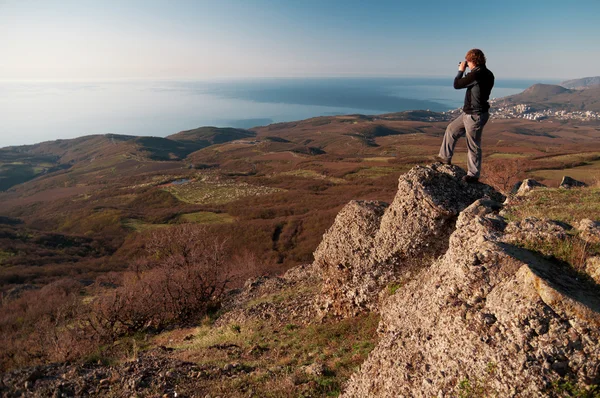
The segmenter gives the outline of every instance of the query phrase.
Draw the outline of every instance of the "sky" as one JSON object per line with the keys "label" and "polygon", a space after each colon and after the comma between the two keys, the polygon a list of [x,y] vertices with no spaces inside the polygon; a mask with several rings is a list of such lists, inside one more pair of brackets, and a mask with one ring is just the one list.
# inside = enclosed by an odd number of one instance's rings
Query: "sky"
{"label": "sky", "polygon": [[390,76],[447,76],[470,48],[480,48],[486,53],[489,68],[500,78],[566,79],[600,75],[600,1],[539,1],[513,0],[466,2],[449,1],[263,0],[164,0],[93,0],[0,0],[0,80],[79,80],[149,78],[156,79],[213,79],[237,77]]}

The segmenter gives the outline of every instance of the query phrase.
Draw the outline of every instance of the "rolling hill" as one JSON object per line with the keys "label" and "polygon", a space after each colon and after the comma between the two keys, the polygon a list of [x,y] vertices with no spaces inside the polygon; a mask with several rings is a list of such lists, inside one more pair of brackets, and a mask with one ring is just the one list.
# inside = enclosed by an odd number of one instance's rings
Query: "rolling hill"
{"label": "rolling hill", "polygon": [[585,90],[573,90],[557,85],[539,84],[535,84],[521,93],[499,99],[496,103],[496,106],[512,106],[518,104],[529,104],[533,110],[543,110],[548,109],[578,111],[591,111],[600,112],[600,86],[593,86]]}
{"label": "rolling hill", "polygon": [[230,128],[201,127],[196,129],[181,132],[166,138],[156,137],[145,137],[111,134],[85,136],[73,139],[62,139],[30,145],[0,148],[0,191],[7,190],[13,186],[43,175],[73,167],[90,172],[105,168],[113,168],[118,169],[120,165],[136,162],[169,161],[180,161],[185,159],[189,154],[209,146],[243,138],[254,137],[256,133],[250,131]]}
{"label": "rolling hill", "polygon": [[569,80],[562,82],[559,85],[569,89],[583,89],[598,85],[600,85],[600,76],[596,76],[594,77],[586,77],[577,79]]}

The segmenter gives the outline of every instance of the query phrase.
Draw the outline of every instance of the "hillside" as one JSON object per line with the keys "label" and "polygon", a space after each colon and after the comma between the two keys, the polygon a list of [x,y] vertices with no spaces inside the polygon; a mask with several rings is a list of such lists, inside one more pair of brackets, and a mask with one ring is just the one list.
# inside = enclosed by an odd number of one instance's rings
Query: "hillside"
{"label": "hillside", "polygon": [[600,86],[592,86],[585,90],[573,90],[557,85],[537,84],[530,87],[521,93],[499,99],[495,104],[496,107],[524,104],[530,105],[533,110],[543,110],[547,109],[558,110],[581,111],[589,111],[600,112]]}
{"label": "hillside", "polygon": [[[124,335],[81,364],[64,362],[1,373],[0,391],[10,396],[22,393],[37,397],[59,394],[75,396],[118,395],[265,397],[313,396],[376,397],[403,396],[445,396],[594,397],[600,389],[600,303],[599,288],[600,224],[580,217],[600,218],[600,206],[589,199],[597,195],[598,188],[560,189],[536,188],[501,205],[502,197],[486,184],[468,185],[460,179],[466,173],[461,168],[436,164],[415,167],[398,178],[398,190],[390,202],[353,200],[343,207],[322,239],[312,264],[300,265],[277,277],[253,277],[223,297],[219,312],[202,319],[189,317],[186,324],[158,330],[144,327],[134,335]],[[174,241],[183,249],[190,248],[180,239],[192,230],[174,228],[169,233],[174,239],[161,241],[166,251]],[[531,206],[542,211],[553,209],[556,221],[528,217]],[[111,296],[107,294],[88,298],[89,306]],[[127,305],[119,309],[120,315],[129,314]],[[115,284],[106,289],[122,289],[123,285]],[[136,307],[136,316],[143,315],[142,307]],[[188,242],[198,242],[194,232]]]}
{"label": "hillside", "polygon": [[559,85],[569,89],[583,89],[598,85],[600,85],[600,76],[593,77],[588,77],[570,80],[559,83]]}
{"label": "hillside", "polygon": [[255,133],[251,131],[241,129],[229,128],[222,128],[212,127],[202,127],[190,130],[182,131],[178,133],[171,135],[165,138],[175,141],[190,143],[195,143],[202,147],[247,138],[251,138],[255,136]]}
{"label": "hillside", "polygon": [[[343,391],[346,382],[378,344],[377,324],[385,310],[382,299],[400,291],[422,267],[443,256],[461,257],[449,250],[460,216],[473,200],[483,197],[502,199],[488,185],[461,186],[459,168],[423,167],[437,151],[451,114],[416,111],[379,115],[352,115],[321,117],[242,130],[203,128],[165,138],[118,136],[91,136],[3,150],[3,171],[38,167],[36,177],[0,193],[0,362],[4,392],[16,385],[45,397],[60,389],[65,395],[129,395],[142,390],[143,394],[247,396],[333,396]],[[483,136],[484,161],[482,180],[507,194],[518,180],[529,176],[555,187],[565,174],[594,185],[600,169],[600,128],[594,122],[511,119],[491,119]],[[522,213],[546,214],[573,225],[599,212],[596,190],[533,197]],[[573,242],[555,253],[564,263],[582,258],[594,247]],[[460,143],[453,163],[466,166],[466,147]],[[53,383],[67,373],[74,376],[61,387]],[[356,388],[363,389],[365,376],[356,376]],[[428,353],[417,339],[412,349]],[[36,365],[43,369],[43,378],[29,367]],[[412,291],[416,295],[435,296],[431,291]],[[447,344],[441,334],[434,341]],[[522,217],[514,211],[511,221]]]}
{"label": "hillside", "polygon": [[129,136],[113,134],[87,136],[71,139],[50,141],[33,145],[10,147],[0,149],[0,191],[42,175],[48,174],[73,167],[77,169],[85,168],[87,172],[96,171],[100,168],[120,168],[134,161],[148,162],[157,161],[181,161],[191,153],[205,147],[242,138],[253,137],[255,133],[244,130],[204,127],[178,133],[166,138]]}

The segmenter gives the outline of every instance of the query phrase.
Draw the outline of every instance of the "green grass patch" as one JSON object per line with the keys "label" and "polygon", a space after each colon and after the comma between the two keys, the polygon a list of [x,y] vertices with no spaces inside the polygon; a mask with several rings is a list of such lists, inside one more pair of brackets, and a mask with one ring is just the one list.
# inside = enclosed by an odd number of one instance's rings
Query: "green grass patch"
{"label": "green grass patch", "polygon": [[[371,314],[347,319],[337,322],[331,322],[309,326],[287,325],[280,328],[275,325],[262,322],[254,322],[242,325],[236,324],[217,328],[209,326],[202,326],[196,329],[194,336],[190,341],[175,345],[174,348],[181,350],[198,350],[225,345],[235,345],[247,350],[258,347],[261,353],[248,353],[255,359],[262,358],[268,362],[273,361],[281,365],[292,366],[300,366],[310,364],[317,360],[324,363],[328,369],[333,371],[346,369],[348,375],[356,366],[360,365],[376,344],[376,330],[379,318]],[[219,355],[213,355],[207,360],[217,359]]]}
{"label": "green grass patch", "polygon": [[236,220],[234,217],[226,213],[202,212],[191,213],[179,215],[178,221],[186,223],[209,224],[219,224],[232,223]]}
{"label": "green grass patch", "polygon": [[587,218],[595,220],[600,220],[600,188],[558,189],[547,188],[532,191],[526,197],[516,201],[506,208],[508,220],[522,220],[528,217],[547,218],[572,224],[578,223],[582,219]]}
{"label": "green grass patch", "polygon": [[370,157],[366,158],[363,158],[363,161],[366,162],[387,162],[391,160],[395,159],[395,157]]}
{"label": "green grass patch", "polygon": [[286,175],[304,178],[311,179],[325,180],[331,182],[335,184],[342,184],[348,182],[341,178],[330,177],[313,170],[305,169],[301,170],[294,170],[280,173],[279,175]]}
{"label": "green grass patch", "polygon": [[586,260],[591,257],[600,255],[600,245],[587,243],[581,239],[576,235],[568,235],[565,239],[561,240],[536,239],[517,242],[517,245],[531,251],[539,253],[551,260],[555,259],[565,266],[565,269],[569,268],[578,273],[581,278],[588,279],[585,269]]}
{"label": "green grass patch", "polygon": [[394,294],[402,287],[402,283],[394,283],[387,286],[389,296]]}
{"label": "green grass patch", "polygon": [[[507,212],[506,218],[510,221],[520,221],[530,217],[551,219],[564,222],[576,227],[581,219],[588,218],[595,220],[600,220],[600,189],[596,188],[566,189],[546,189],[534,190],[526,197],[518,199],[506,208]],[[585,279],[589,278],[585,272],[585,263],[590,257],[600,255],[600,244],[587,243],[579,237],[577,229],[569,230],[569,232],[565,239],[532,239],[516,242],[517,245],[531,251],[536,252],[553,261],[565,267],[565,273],[570,269]]]}
{"label": "green grass patch", "polygon": [[547,157],[536,159],[536,161],[555,161],[567,163],[580,162],[584,162],[597,160],[600,156],[600,152],[589,152],[587,153],[579,153],[562,155]]}
{"label": "green grass patch", "polygon": [[529,157],[527,155],[516,153],[494,153],[487,157],[493,159],[510,159],[525,158]]}
{"label": "green grass patch", "polygon": [[[340,395],[343,385],[358,368],[377,344],[377,326],[380,319],[375,313],[342,320],[309,325],[286,324],[282,325],[268,321],[254,321],[240,324],[235,323],[218,327],[206,325],[194,329],[185,339],[175,338],[177,331],[168,332],[156,337],[160,342],[171,341],[168,345],[176,349],[177,356],[188,360],[192,360],[200,365],[209,365],[221,367],[233,362],[238,363],[243,368],[254,368],[253,372],[237,374],[235,378],[223,378],[219,382],[205,385],[208,392],[229,391],[238,391],[241,385],[254,391],[254,396],[267,397],[295,396],[332,397]],[[323,372],[315,374],[305,371],[306,367],[315,363],[323,364]]]}
{"label": "green grass patch", "polygon": [[248,301],[245,305],[245,308],[250,308],[255,307],[263,303],[281,303],[285,301],[289,300],[307,293],[312,293],[317,294],[319,288],[317,285],[316,285],[291,289],[282,290],[276,293],[268,295],[261,296],[253,300]]}
{"label": "green grass patch", "polygon": [[563,176],[569,176],[575,179],[583,181],[592,184],[597,181],[600,181],[600,160],[589,162],[580,166],[569,168],[560,169],[538,170],[531,173],[532,178],[540,180],[544,179],[549,180],[561,181]]}
{"label": "green grass patch", "polygon": [[600,398],[600,385],[593,385],[585,387],[579,387],[576,383],[572,381],[567,379],[561,378],[562,379],[555,380],[552,384],[551,390],[552,396],[562,397],[585,398]]}
{"label": "green grass patch", "polygon": [[148,223],[142,220],[130,218],[122,220],[122,226],[128,229],[133,230],[139,232],[160,228],[168,227],[171,224],[156,224]]}

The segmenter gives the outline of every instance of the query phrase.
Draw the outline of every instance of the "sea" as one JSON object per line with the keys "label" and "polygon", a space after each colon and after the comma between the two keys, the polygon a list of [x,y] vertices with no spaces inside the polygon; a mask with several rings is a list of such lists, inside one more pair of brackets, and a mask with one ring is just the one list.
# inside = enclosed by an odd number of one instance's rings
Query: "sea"
{"label": "sea", "polygon": [[[73,138],[85,135],[110,133],[131,135],[164,137],[177,132],[204,126],[247,128],[281,122],[305,119],[310,117],[360,113],[370,115],[419,109],[435,111],[446,111],[461,107],[465,90],[454,90],[452,86],[453,76],[443,77],[344,78],[264,78],[209,80],[132,80],[88,81],[0,81],[0,147],[29,144],[50,140]],[[558,83],[558,81],[546,81],[497,79],[491,96],[497,98],[515,94],[536,83]]]}

